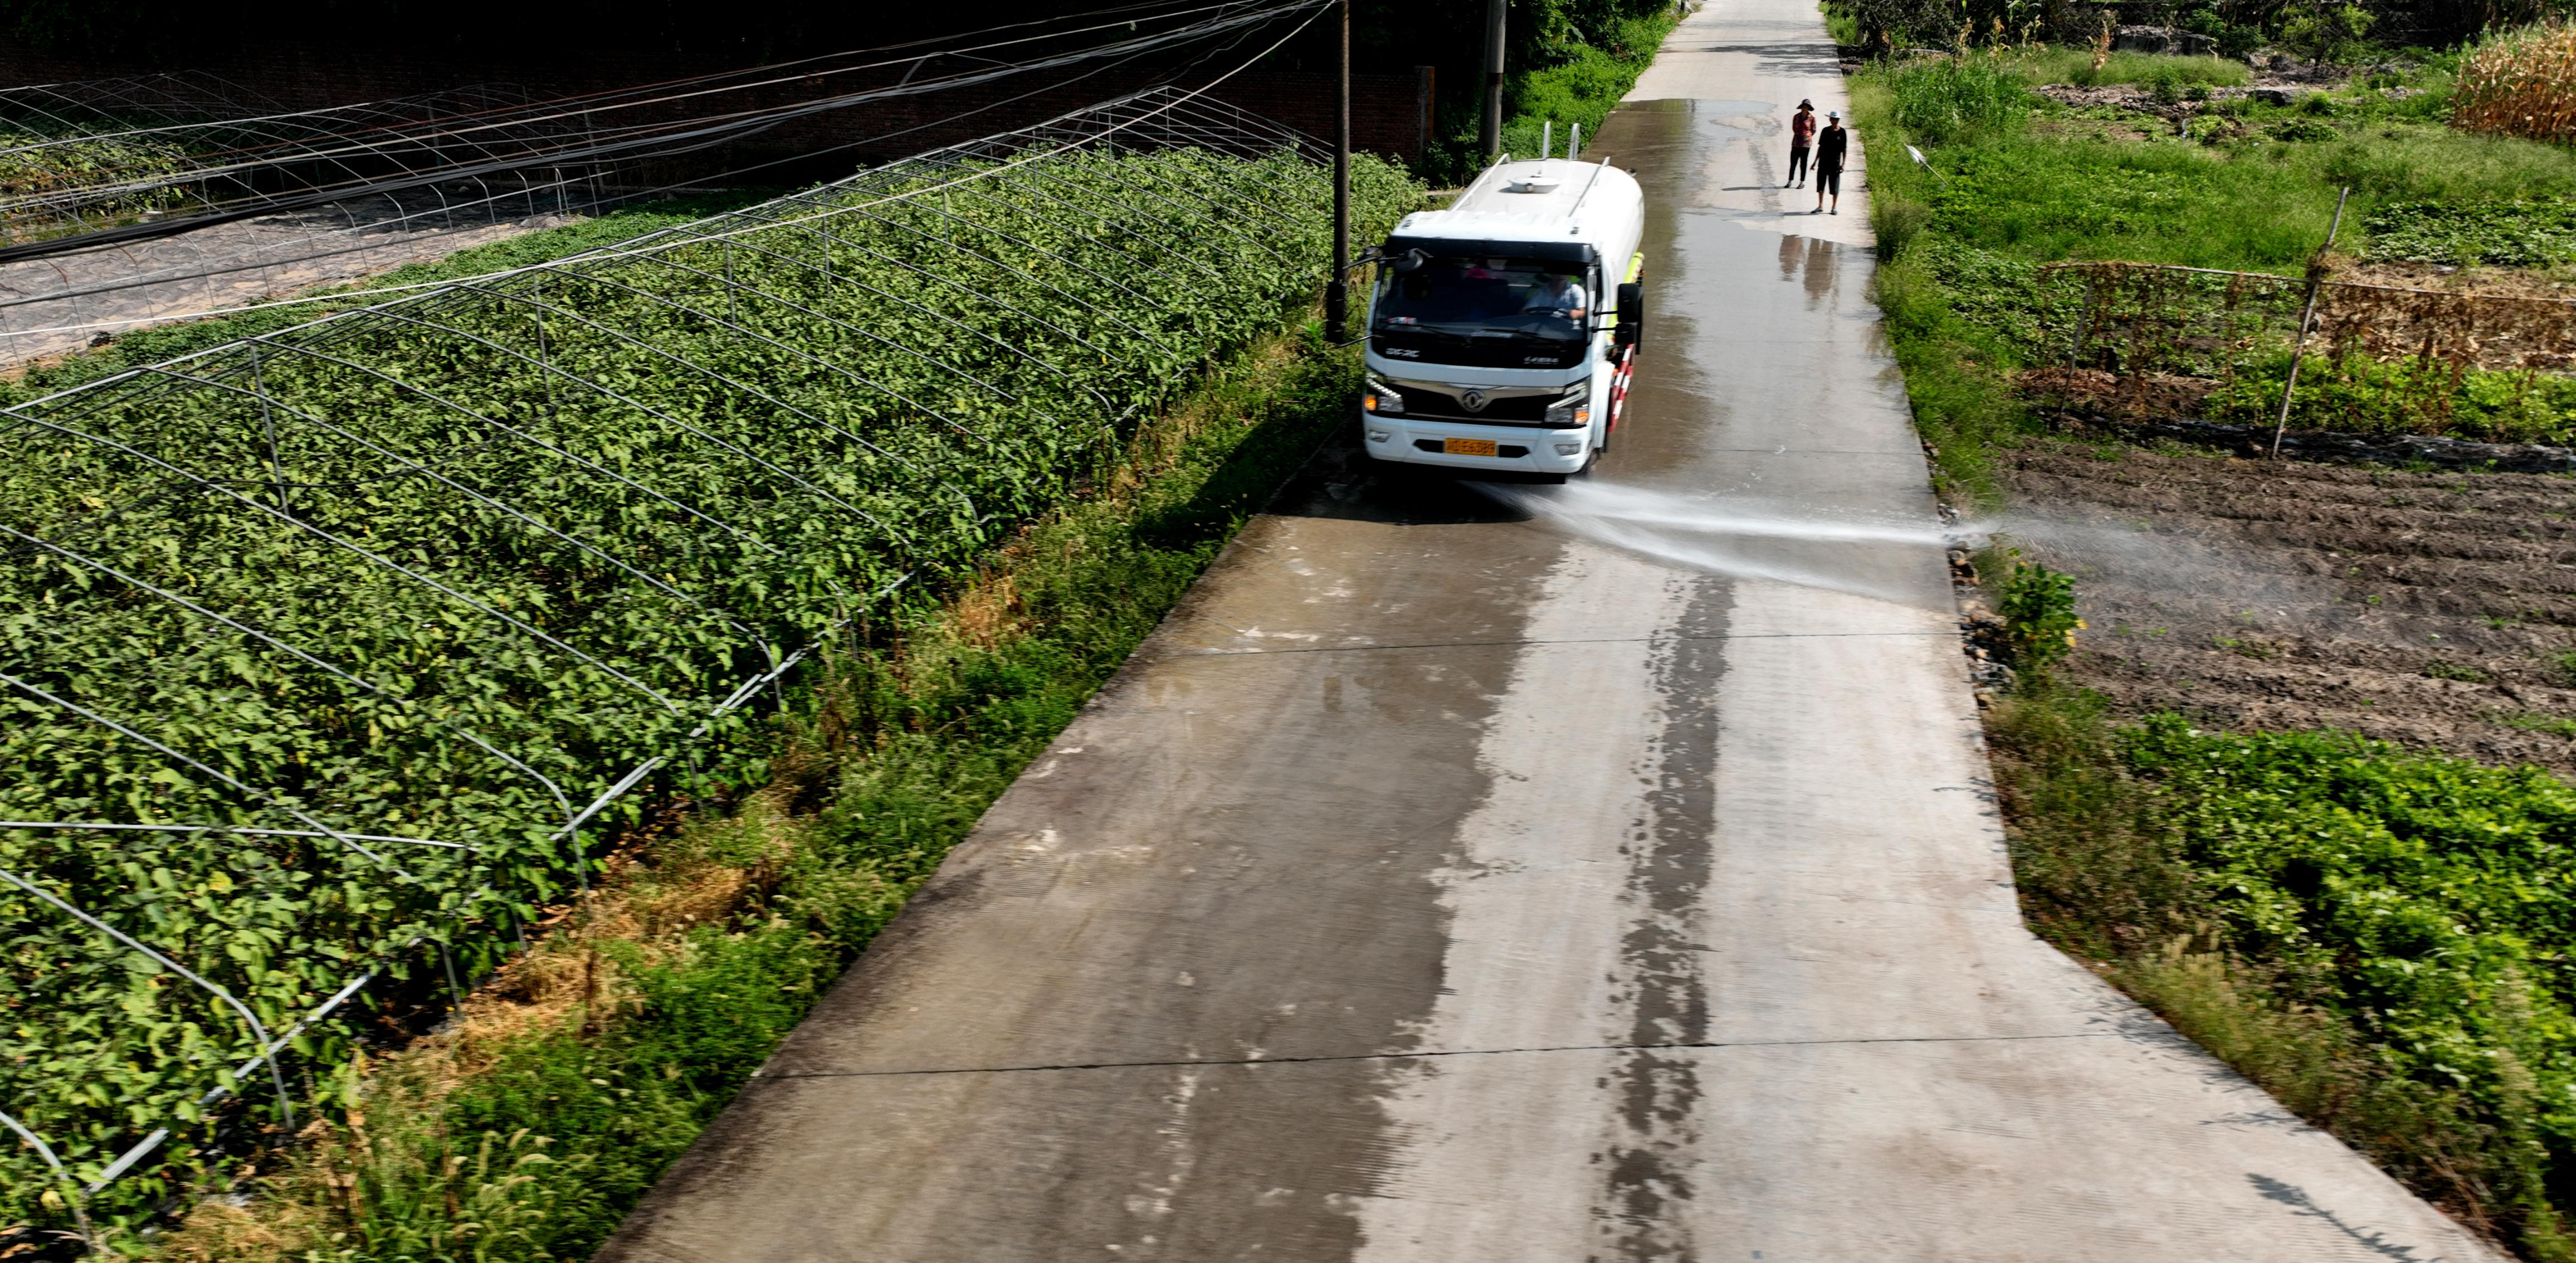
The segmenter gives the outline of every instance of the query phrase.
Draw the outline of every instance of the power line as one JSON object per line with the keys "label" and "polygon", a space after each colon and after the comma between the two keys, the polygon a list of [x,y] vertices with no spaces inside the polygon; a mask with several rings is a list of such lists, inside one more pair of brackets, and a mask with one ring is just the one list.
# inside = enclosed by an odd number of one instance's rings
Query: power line
{"label": "power line", "polygon": [[[327,207],[349,208],[379,198],[394,212],[285,243],[256,246],[245,253],[189,260],[91,281],[65,274],[64,283],[0,300],[0,311],[69,304],[71,318],[0,333],[0,342],[30,348],[24,355],[67,349],[62,335],[159,324],[282,307],[351,301],[345,292],[232,304],[220,301],[219,279],[402,248],[406,241],[366,242],[365,237],[444,218],[450,228],[501,223],[515,201],[537,215],[542,197],[587,213],[816,160],[865,146],[880,146],[1053,95],[1176,49],[1198,45],[1196,56],[1153,76],[1172,81],[1239,46],[1276,20],[1311,10],[1324,0],[1225,0],[1178,7],[1166,0],[1051,20],[1054,25],[1080,21],[1076,34],[1116,28],[1122,37],[1104,44],[1055,50],[1041,57],[747,112],[657,125],[670,130],[542,156],[562,166],[548,179],[512,179],[530,159],[520,154],[311,194],[311,204],[290,209],[270,204],[223,216],[195,216],[154,236],[169,241],[216,225]],[[804,118],[894,96],[921,98],[1015,78],[1043,78],[1025,89],[929,118],[669,183],[603,190],[598,172],[613,170],[620,158],[605,151],[620,144],[637,160],[661,159],[718,148]],[[115,315],[82,311],[81,300],[190,285],[202,287],[194,309]],[[967,51],[1023,47],[1034,39],[1068,33],[1052,29],[1033,35],[956,47],[894,46],[908,56],[886,57],[883,50],[832,55],[832,59],[874,58],[867,66],[918,65]],[[64,260],[139,244],[129,239],[102,241],[95,235],[37,244],[48,258]],[[452,200],[443,185],[495,176],[474,198]],[[1189,18],[1180,26],[1128,35],[1124,28],[1157,19]],[[731,74],[781,83],[793,79],[765,67]],[[397,293],[410,287],[379,288],[374,293]]]}
{"label": "power line", "polygon": [[[203,193],[202,209],[0,247],[0,264],[176,235],[196,228],[442,182],[549,166],[596,165],[684,155],[775,129],[790,122],[867,103],[935,93],[1092,59],[1152,51],[1274,19],[1313,0],[1221,0],[1178,8],[1169,3],[1126,6],[1086,16],[1088,25],[890,59],[869,50],[785,64],[794,75],[766,67],[458,117],[311,134],[215,153],[229,161],[182,163],[178,169],[133,175],[131,166],[75,187],[0,200],[0,213],[80,221],[84,208],[94,212],[187,188],[231,187],[230,194]],[[637,118],[632,112],[838,76],[923,64],[938,59],[1122,28],[1139,31],[1134,37],[925,78],[909,72],[899,82],[784,103],[665,118]],[[378,105],[113,133],[0,151],[20,156],[62,146],[246,130],[273,123],[339,117]],[[1190,18],[1169,30],[1141,31],[1142,25]],[[262,179],[302,184],[282,191],[258,187]],[[480,152],[459,161],[447,151],[460,146]],[[821,62],[872,57],[850,64],[815,70]],[[398,173],[367,175],[360,169],[386,166]]]}

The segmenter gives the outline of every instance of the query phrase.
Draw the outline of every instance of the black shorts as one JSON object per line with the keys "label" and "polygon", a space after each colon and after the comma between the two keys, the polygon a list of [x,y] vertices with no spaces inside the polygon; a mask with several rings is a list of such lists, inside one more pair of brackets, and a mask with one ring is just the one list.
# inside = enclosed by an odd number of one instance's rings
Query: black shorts
{"label": "black shorts", "polygon": [[1821,193],[1827,193],[1839,197],[1839,182],[1842,172],[1840,168],[1817,170],[1815,174],[1816,186]]}

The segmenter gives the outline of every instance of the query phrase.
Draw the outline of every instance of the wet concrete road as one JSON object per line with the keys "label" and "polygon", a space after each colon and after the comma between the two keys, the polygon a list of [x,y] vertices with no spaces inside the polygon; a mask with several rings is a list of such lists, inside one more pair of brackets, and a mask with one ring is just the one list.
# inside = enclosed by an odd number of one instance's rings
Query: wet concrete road
{"label": "wet concrete road", "polygon": [[[1935,545],[1744,546],[1741,558],[1824,573],[1844,591],[1714,575],[1567,537],[1441,478],[1386,476],[1337,444],[1248,530],[1090,709],[1023,778],[604,1251],[612,1263],[1014,1263],[1021,1260],[2476,1260],[2490,1255],[2337,1143],[2305,1127],[2020,927]],[[1647,184],[1652,323],[1633,419],[1595,483],[1931,521],[1926,472],[1866,296],[1871,264],[1859,197],[1838,217],[1789,219],[1765,199],[1787,106],[1842,103],[1820,18],[1803,0],[1725,0],[1687,22],[1598,145]]]}

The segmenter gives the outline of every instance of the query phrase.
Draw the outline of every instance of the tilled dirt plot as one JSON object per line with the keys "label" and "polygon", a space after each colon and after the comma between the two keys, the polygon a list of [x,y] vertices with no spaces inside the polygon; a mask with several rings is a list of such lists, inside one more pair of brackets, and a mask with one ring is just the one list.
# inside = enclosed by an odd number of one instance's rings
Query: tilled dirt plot
{"label": "tilled dirt plot", "polygon": [[2422,473],[2046,440],[1998,456],[1997,472],[2014,508],[2003,529],[2027,557],[2078,576],[2078,611],[2089,623],[2069,673],[2129,715],[2174,709],[2208,726],[2243,729],[2335,727],[2495,763],[2534,762],[2576,776],[2576,478],[2546,475]]}

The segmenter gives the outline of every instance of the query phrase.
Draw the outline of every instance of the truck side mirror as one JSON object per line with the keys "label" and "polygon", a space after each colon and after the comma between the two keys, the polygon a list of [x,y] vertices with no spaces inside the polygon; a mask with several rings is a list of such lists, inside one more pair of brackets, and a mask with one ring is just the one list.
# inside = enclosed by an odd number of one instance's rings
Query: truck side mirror
{"label": "truck side mirror", "polygon": [[1617,286],[1616,320],[1613,336],[1614,345],[1623,349],[1641,344],[1642,328],[1645,315],[1642,283],[1628,282]]}

